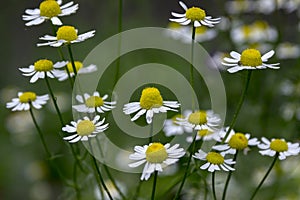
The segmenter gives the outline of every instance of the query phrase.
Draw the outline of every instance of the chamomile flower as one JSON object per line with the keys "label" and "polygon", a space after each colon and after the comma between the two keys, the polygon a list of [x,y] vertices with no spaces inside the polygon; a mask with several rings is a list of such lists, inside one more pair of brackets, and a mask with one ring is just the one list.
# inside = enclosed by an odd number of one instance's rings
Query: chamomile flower
{"label": "chamomile flower", "polygon": [[79,31],[72,26],[62,26],[57,30],[56,35],[57,36],[46,35],[38,39],[48,41],[45,43],[41,43],[37,44],[38,47],[42,46],[46,46],[59,47],[63,45],[64,44],[70,44],[82,42],[94,36],[95,34],[95,30],[90,31],[83,34],[78,35],[77,32]]}
{"label": "chamomile flower", "polygon": [[176,123],[179,125],[186,126],[195,130],[207,130],[212,131],[217,130],[221,122],[220,116],[214,113],[214,112],[210,110],[207,111],[201,110],[190,113],[185,119],[178,118]]}
{"label": "chamomile flower", "polygon": [[277,46],[276,51],[278,52],[277,57],[280,59],[295,59],[299,57],[300,55],[300,46],[296,44],[294,44],[287,42],[283,42],[285,43],[281,43]]}
{"label": "chamomile flower", "polygon": [[64,16],[70,15],[74,13],[78,10],[78,4],[74,4],[74,2],[70,2],[63,5],[60,4],[62,4],[62,0],[56,0],[58,1],[52,0],[46,0],[41,3],[40,2],[39,8],[31,9],[26,9],[24,15],[22,15],[22,19],[25,21],[30,21],[25,24],[27,26],[38,25],[42,23],[47,20],[50,20],[52,24],[57,25],[62,25],[62,23],[59,17]]}
{"label": "chamomile flower", "polygon": [[115,109],[116,101],[108,102],[110,101],[105,101],[108,97],[108,95],[107,94],[102,97],[100,96],[99,92],[95,91],[92,96],[86,93],[82,96],[83,95],[78,95],[76,96],[76,100],[83,104],[75,105],[72,107],[79,112],[82,112],[93,113],[97,111],[99,113],[103,113],[112,110],[114,107]]}
{"label": "chamomile flower", "polygon": [[55,64],[50,60],[44,59],[42,59],[37,61],[32,65],[31,65],[27,68],[19,68],[20,71],[24,73],[21,75],[28,76],[32,76],[30,80],[30,83],[34,83],[35,82],[39,79],[44,79],[45,77],[46,76],[50,78],[54,78],[56,76],[57,70],[58,69],[66,65],[68,62],[63,61],[59,62],[56,62]]}
{"label": "chamomile flower", "polygon": [[190,113],[190,111],[186,111],[183,113],[184,115],[178,114],[174,116],[170,119],[165,120],[163,130],[164,131],[166,136],[169,137],[175,135],[181,135],[186,132],[187,133],[188,133],[192,132],[192,128],[191,128],[184,126],[178,125],[176,122],[178,117],[179,118],[184,118],[185,114],[186,112]]}
{"label": "chamomile flower", "polygon": [[168,20],[179,23],[182,25],[187,25],[191,23],[192,23],[194,27],[199,27],[203,25],[205,26],[212,27],[220,22],[221,18],[212,18],[211,16],[207,16],[205,10],[201,9],[202,8],[196,7],[188,8],[183,2],[179,1],[180,6],[186,11],[183,14],[172,12],[171,15],[176,18],[174,19],[172,18]]}
{"label": "chamomile flower", "polygon": [[283,139],[272,139],[271,141],[264,137],[262,137],[262,143],[258,145],[258,148],[263,149],[258,152],[262,155],[266,155],[272,157],[276,155],[277,153],[279,156],[279,160],[283,160],[287,158],[286,157],[294,155],[298,155],[300,152],[300,150],[299,143],[293,143],[287,142]]}
{"label": "chamomile flower", "polygon": [[[198,129],[197,134],[195,139],[196,141],[202,139],[204,141],[210,141],[212,140],[217,141],[221,141],[220,134],[219,136],[219,131],[215,131],[207,129],[201,129],[203,130],[199,130]],[[190,136],[186,138],[186,141],[190,143],[193,142],[193,138],[194,137]]]}
{"label": "chamomile flower", "polygon": [[20,111],[25,110],[23,111],[29,110],[31,106],[32,106],[37,109],[41,109],[43,104],[44,105],[45,105],[49,99],[49,98],[48,94],[43,95],[41,96],[37,96],[36,93],[32,92],[18,92],[18,98],[13,98],[11,102],[9,102],[6,104],[6,108],[12,108],[12,111]]}
{"label": "chamomile flower", "polygon": [[152,119],[154,114],[157,113],[164,112],[162,113],[169,111],[169,110],[178,112],[175,108],[181,107],[180,106],[180,104],[176,101],[164,101],[158,89],[154,87],[150,87],[143,89],[139,102],[132,102],[124,105],[123,112],[127,115],[137,112],[131,120],[131,121],[135,121],[136,120],[141,116],[146,113],[146,120],[148,124],[152,123]]}
{"label": "chamomile flower", "polygon": [[196,154],[192,156],[195,158],[201,160],[207,161],[207,163],[206,163],[200,167],[200,169],[205,170],[207,169],[210,172],[218,171],[222,169],[222,170],[227,171],[232,171],[236,170],[229,165],[231,165],[237,163],[231,159],[225,159],[225,154],[223,151],[222,153],[212,152],[207,153],[203,151],[200,149]]}
{"label": "chamomile flower", "polygon": [[[85,67],[84,68],[82,62],[78,61],[75,61],[74,63],[77,74],[86,74],[91,73],[97,71],[97,66],[92,64]],[[69,78],[68,74],[66,70],[59,70],[58,72],[57,70],[56,77],[57,77],[59,81],[63,81]],[[72,64],[70,61],[67,65],[67,67],[71,77],[73,77],[75,74],[73,69]]]}
{"label": "chamomile flower", "polygon": [[96,115],[93,120],[90,120],[89,117],[84,117],[83,119],[79,119],[77,122],[73,121],[70,121],[71,125],[67,125],[61,129],[64,131],[70,133],[75,133],[75,134],[62,138],[65,140],[71,143],[75,143],[79,141],[86,141],[90,138],[95,137],[98,133],[103,132],[107,129],[109,124],[104,124],[105,118],[103,118],[100,122],[100,116]]}
{"label": "chamomile flower", "polygon": [[164,167],[171,165],[175,163],[182,157],[186,154],[183,148],[178,148],[180,144],[176,144],[172,146],[168,143],[164,145],[160,143],[150,143],[149,145],[139,146],[135,146],[134,149],[135,153],[134,153],[129,156],[129,159],[136,161],[136,162],[129,164],[129,167],[134,168],[139,166],[145,163],[145,165],[143,169],[142,175],[140,179],[143,180],[148,180],[153,172],[156,171],[162,172]]}
{"label": "chamomile flower", "polygon": [[[249,146],[256,146],[260,143],[257,138],[251,138],[250,140],[250,134],[248,133],[245,134],[241,133],[235,133],[232,129],[225,141],[226,144],[222,144],[213,146],[212,149],[224,152],[226,154],[236,154],[237,150],[243,150],[244,154],[246,154],[249,149]],[[220,132],[220,137],[223,138],[224,138],[228,128],[226,128],[226,129]]]}
{"label": "chamomile flower", "polygon": [[261,54],[258,50],[254,49],[246,49],[240,54],[234,51],[230,51],[230,55],[232,58],[225,57],[224,60],[226,62],[222,62],[222,64],[232,68],[230,68],[226,70],[230,73],[234,73],[245,69],[249,70],[262,69],[270,68],[273,69],[279,69],[279,63],[271,64],[267,64],[268,59],[272,57],[276,51],[272,50],[261,56]]}

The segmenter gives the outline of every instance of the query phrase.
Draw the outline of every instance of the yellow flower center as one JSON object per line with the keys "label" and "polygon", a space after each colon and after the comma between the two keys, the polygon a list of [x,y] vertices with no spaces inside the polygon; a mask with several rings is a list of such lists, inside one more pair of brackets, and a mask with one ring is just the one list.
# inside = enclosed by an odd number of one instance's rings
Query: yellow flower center
{"label": "yellow flower center", "polygon": [[163,105],[163,100],[161,95],[158,89],[153,87],[148,87],[150,88],[145,88],[142,92],[142,94],[140,98],[140,104],[141,108],[149,110],[150,109],[154,107],[159,107]]}
{"label": "yellow flower center", "polygon": [[36,94],[32,92],[24,92],[23,94],[19,96],[19,101],[22,103],[28,103],[33,101],[36,100]]}
{"label": "yellow flower center", "polygon": [[76,27],[70,26],[61,26],[57,31],[57,40],[64,40],[68,42],[70,42],[77,39],[78,38],[76,29],[74,28]]}
{"label": "yellow flower center", "polygon": [[253,24],[254,26],[255,27],[262,30],[266,30],[268,28],[268,24],[264,21],[257,21]]}
{"label": "yellow flower center", "polygon": [[202,20],[206,17],[206,13],[205,10],[202,9],[197,7],[191,7],[193,8],[189,8],[186,12],[186,14],[185,14],[187,19],[189,19],[193,21],[198,21]]}
{"label": "yellow flower center", "polygon": [[90,135],[96,128],[93,122],[89,120],[84,120],[80,121],[77,125],[77,134],[81,136],[83,136]]}
{"label": "yellow flower center", "polygon": [[179,23],[173,22],[169,22],[168,27],[168,28],[173,29],[177,29],[181,28],[181,25]]}
{"label": "yellow flower center", "polygon": [[248,25],[243,25],[245,26],[241,26],[243,27],[241,28],[243,33],[247,39],[250,35],[251,31],[251,27]]}
{"label": "yellow flower center", "polygon": [[241,55],[240,61],[241,65],[245,66],[249,66],[254,67],[262,65],[262,62],[261,55],[259,51],[255,49],[247,49],[243,51]]}
{"label": "yellow flower center", "polygon": [[175,115],[172,117],[172,120],[173,124],[178,126],[179,125],[175,122],[177,122],[177,118],[184,118],[183,115],[179,114]]}
{"label": "yellow flower center", "polygon": [[238,133],[234,134],[230,139],[229,142],[229,146],[234,149],[241,150],[246,148],[247,146],[248,148],[248,140],[244,134],[242,133]]}
{"label": "yellow flower center", "polygon": [[224,158],[221,154],[214,152],[209,152],[206,157],[206,158],[209,163],[216,164],[216,165],[223,164],[224,162]]}
{"label": "yellow flower center", "polygon": [[43,72],[51,71],[53,68],[53,62],[49,60],[45,59],[41,59],[43,60],[39,60],[34,63],[35,72],[36,71],[45,71]]}
{"label": "yellow flower center", "polygon": [[61,13],[61,10],[59,5],[56,1],[52,0],[46,0],[41,3],[39,7],[40,11],[40,15],[46,17],[51,18],[56,16]]}
{"label": "yellow flower center", "polygon": [[168,155],[164,146],[160,143],[153,143],[147,148],[146,153],[146,160],[151,163],[161,163],[167,159]]}
{"label": "yellow flower center", "polygon": [[86,106],[90,108],[99,107],[104,105],[104,102],[102,98],[97,96],[92,96],[88,98],[85,102]]}
{"label": "yellow flower center", "polygon": [[207,30],[208,29],[204,26],[201,26],[196,28],[196,32],[194,33],[199,34],[204,34]]}
{"label": "yellow flower center", "polygon": [[197,132],[198,136],[203,137],[203,136],[207,136],[213,133],[214,132],[207,130],[209,129],[202,129],[204,130],[200,130]]}
{"label": "yellow flower center", "polygon": [[275,151],[278,152],[283,152],[288,150],[288,146],[286,142],[284,140],[278,139],[276,139],[272,141],[271,140],[270,149]]}
{"label": "yellow flower center", "polygon": [[[76,71],[77,73],[79,70],[80,69],[84,66],[83,65],[81,62],[77,61],[74,62]],[[73,67],[71,62],[70,61],[67,65],[67,67],[70,73],[74,73]]]}
{"label": "yellow flower center", "polygon": [[196,111],[198,112],[191,113],[188,118],[188,122],[194,125],[202,125],[207,123],[207,115],[205,111]]}

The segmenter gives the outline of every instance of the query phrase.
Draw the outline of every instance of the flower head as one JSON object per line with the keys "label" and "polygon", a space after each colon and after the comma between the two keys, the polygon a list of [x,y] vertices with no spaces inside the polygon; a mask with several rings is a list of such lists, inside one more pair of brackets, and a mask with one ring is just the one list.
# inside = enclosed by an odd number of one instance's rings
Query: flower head
{"label": "flower head", "polygon": [[41,43],[37,44],[38,48],[40,46],[46,46],[59,47],[63,45],[64,44],[69,44],[83,42],[83,41],[92,37],[95,35],[95,30],[90,31],[83,34],[78,35],[77,32],[79,31],[72,26],[61,26],[57,31],[55,36],[46,35],[38,39],[42,40],[49,41],[45,43]]}
{"label": "flower head", "polygon": [[[215,150],[221,151],[227,154],[236,154],[236,151],[239,150],[243,150],[244,152],[245,155],[249,149],[249,146],[255,146],[259,144],[260,142],[256,139],[258,138],[251,138],[250,140],[250,134],[248,133],[245,134],[241,133],[235,133],[232,129],[225,141],[225,144],[217,145],[213,146],[212,148]],[[221,138],[224,138],[226,133],[228,129],[228,126],[227,128],[219,133]]]}
{"label": "flower head", "polygon": [[263,149],[258,152],[262,155],[267,155],[272,157],[276,155],[274,154],[278,154],[279,156],[279,160],[283,160],[287,158],[286,157],[294,155],[298,155],[300,152],[300,150],[299,143],[293,143],[287,142],[283,139],[272,139],[271,141],[264,137],[262,137],[262,143],[258,145],[258,148]]}
{"label": "flower head", "polygon": [[[196,141],[202,139],[204,141],[210,141],[212,140],[217,141],[221,141],[219,133],[219,131],[212,130],[206,129],[202,129],[197,131],[197,134],[195,139]],[[190,136],[186,138],[186,141],[191,143],[193,141],[193,137],[191,136]]]}
{"label": "flower head", "polygon": [[102,98],[99,93],[100,92],[95,91],[92,96],[86,93],[83,96],[79,95],[76,96],[76,100],[83,104],[75,105],[72,107],[79,112],[84,112],[93,113],[97,111],[99,113],[104,113],[104,112],[112,110],[114,107],[115,109],[116,101],[108,102],[110,101],[105,101],[108,97],[108,95],[104,95]]}
{"label": "flower head", "polygon": [[62,138],[66,140],[71,143],[75,143],[79,141],[87,141],[89,137],[94,137],[99,133],[105,131],[108,127],[109,124],[104,124],[105,118],[103,118],[100,122],[100,116],[96,115],[93,120],[91,120],[87,117],[82,118],[84,119],[80,119],[76,122],[74,121],[70,121],[71,125],[67,125],[61,129],[64,131],[70,133],[75,133],[75,134]]}
{"label": "flower head", "polygon": [[21,75],[28,76],[32,76],[31,80],[30,78],[30,83],[32,83],[36,82],[39,78],[43,79],[46,76],[50,78],[52,78],[56,77],[56,73],[58,72],[57,68],[58,69],[66,65],[68,63],[64,61],[54,63],[50,60],[44,59],[42,59],[37,61],[32,65],[31,65],[27,68],[19,68],[20,71],[24,73]]}
{"label": "flower head", "polygon": [[164,101],[158,89],[154,87],[150,87],[143,89],[139,102],[135,102],[129,103],[124,105],[123,112],[127,115],[137,112],[133,118],[132,117],[131,121],[135,121],[136,120],[142,115],[146,113],[146,119],[148,124],[152,123],[152,120],[154,113],[165,112],[169,111],[167,110],[177,111],[177,110],[173,108],[177,108],[181,105],[176,101]]}
{"label": "flower head", "polygon": [[169,137],[175,135],[181,135],[185,132],[188,133],[192,132],[192,129],[188,127],[176,124],[177,118],[185,118],[184,116],[189,113],[192,112],[188,110],[184,112],[183,111],[183,115],[179,114],[177,114],[170,119],[165,120],[163,130],[164,131],[166,136]]}
{"label": "flower head", "polygon": [[236,163],[236,162],[231,159],[225,159],[225,153],[210,152],[208,153],[205,152],[200,149],[196,154],[192,156],[195,158],[201,160],[207,161],[207,163],[206,163],[200,167],[200,169],[205,170],[207,169],[210,172],[218,171],[222,169],[222,170],[227,171],[234,171],[235,169],[229,166]]}
{"label": "flower head", "polygon": [[8,102],[6,105],[7,108],[12,108],[12,111],[16,111],[29,110],[31,106],[32,106],[37,109],[43,108],[42,107],[42,105],[45,105],[49,99],[49,98],[48,94],[40,96],[37,96],[36,93],[32,92],[19,92],[18,94],[18,98],[14,98],[13,97],[12,102]]}
{"label": "flower head", "polygon": [[22,17],[24,21],[30,21],[25,24],[27,26],[38,25],[42,23],[47,20],[51,20],[51,23],[55,25],[62,25],[62,21],[58,17],[65,16],[75,13],[78,9],[78,4],[74,4],[74,2],[70,2],[66,4],[62,5],[62,0],[56,0],[58,1],[52,0],[45,0],[40,4],[39,8],[33,9],[27,9],[26,8],[25,13]]}
{"label": "flower head", "polygon": [[224,65],[230,67],[227,71],[231,73],[234,73],[241,70],[248,69],[246,70],[263,69],[270,68],[274,69],[278,69],[281,67],[278,67],[279,63],[271,64],[267,64],[268,59],[272,57],[275,53],[274,50],[272,50],[262,56],[261,57],[261,53],[258,50],[254,49],[246,49],[240,54],[234,51],[230,52],[230,55],[232,58],[225,57],[224,60],[225,62],[221,63]]}
{"label": "flower head", "polygon": [[160,143],[150,143],[149,145],[139,146],[135,146],[134,149],[135,153],[131,154],[128,159],[135,160],[136,162],[129,164],[129,167],[135,168],[145,163],[147,164],[145,164],[141,178],[141,180],[148,180],[154,171],[158,171],[162,172],[164,167],[173,164],[178,161],[181,157],[185,155],[185,152],[183,148],[178,148],[180,144],[176,144],[172,146],[168,143],[164,145]]}
{"label": "flower head", "polygon": [[178,118],[176,123],[180,125],[186,126],[194,129],[195,130],[206,130],[213,131],[217,129],[221,122],[220,116],[216,114],[212,111],[211,110],[203,111],[205,110],[200,110],[190,113],[186,118],[182,119]]}
{"label": "flower head", "polygon": [[[97,66],[92,64],[88,66],[84,67],[83,66],[82,62],[78,61],[75,61],[74,63],[77,74],[86,74],[91,73],[97,71]],[[57,70],[56,77],[57,77],[59,81],[63,81],[67,79],[68,79],[68,74],[66,70],[59,70],[58,72]],[[72,63],[70,62],[68,62],[67,66],[66,66],[69,72],[71,77],[75,76],[74,69],[73,71]]]}
{"label": "flower head", "polygon": [[170,19],[170,21],[172,21],[180,23],[182,25],[187,25],[191,23],[192,23],[194,27],[198,27],[203,25],[205,26],[212,27],[220,22],[220,18],[212,18],[211,16],[207,16],[205,10],[201,9],[202,8],[196,7],[188,8],[183,2],[179,1],[180,6],[186,11],[183,14],[172,12],[171,15],[176,18],[174,19]]}

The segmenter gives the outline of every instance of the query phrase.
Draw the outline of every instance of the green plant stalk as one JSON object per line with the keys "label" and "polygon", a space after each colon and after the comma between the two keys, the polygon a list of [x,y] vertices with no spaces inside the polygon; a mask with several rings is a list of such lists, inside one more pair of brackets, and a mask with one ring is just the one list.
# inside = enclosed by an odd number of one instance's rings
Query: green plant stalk
{"label": "green plant stalk", "polygon": [[152,189],[151,200],[154,200],[155,198],[155,193],[157,180],[158,172],[156,169],[154,172],[154,175],[153,185]]}
{"label": "green plant stalk", "polygon": [[184,184],[188,174],[188,172],[192,158],[193,153],[194,153],[196,141],[197,131],[196,131],[194,136],[193,138],[192,145],[192,149],[189,156],[186,168],[185,169],[184,177],[183,178],[179,188],[174,199],[175,200],[179,199],[180,194],[182,189],[183,189]]}
{"label": "green plant stalk", "polygon": [[224,138],[223,137],[222,142],[223,144],[226,140],[230,132],[233,128],[235,124],[240,111],[246,96],[248,88],[249,88],[250,79],[251,79],[252,70],[247,70],[247,73],[245,87],[243,89],[242,94],[240,98],[235,112],[233,118],[227,131]]}
{"label": "green plant stalk", "polygon": [[[195,37],[196,27],[193,26],[192,31],[192,37],[191,52],[191,57],[190,72],[190,82],[193,92],[194,90],[194,72],[193,67],[194,51],[194,43]],[[192,111],[196,110],[195,109],[195,101],[192,96]]]}
{"label": "green plant stalk", "polygon": [[72,67],[75,75],[74,78],[75,80],[77,73],[77,72],[74,59],[73,54],[71,48],[71,44],[68,44],[67,46],[70,58]]}
{"label": "green plant stalk", "polygon": [[276,154],[273,161],[265,175],[261,181],[258,186],[255,190],[250,199],[250,200],[254,199],[255,196],[258,191],[263,184],[269,174],[274,166],[276,162],[279,155],[279,153],[276,153]]}
{"label": "green plant stalk", "polygon": [[[226,198],[226,194],[230,179],[231,179],[232,171],[229,171],[225,184],[224,189],[223,188],[222,200],[225,200]],[[236,154],[234,156],[233,161],[236,161],[238,153],[238,150],[236,150]],[[232,165],[233,168],[235,165]]]}
{"label": "green plant stalk", "polygon": [[213,199],[216,200],[217,200],[216,196],[215,185],[215,172],[216,171],[212,172],[212,185]]}

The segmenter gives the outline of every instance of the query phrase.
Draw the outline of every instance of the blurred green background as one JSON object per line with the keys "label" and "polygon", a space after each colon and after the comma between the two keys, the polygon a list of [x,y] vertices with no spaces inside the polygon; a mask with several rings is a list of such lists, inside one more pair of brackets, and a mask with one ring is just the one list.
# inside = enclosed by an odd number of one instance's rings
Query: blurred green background
{"label": "blurred green background", "polygon": [[[270,6],[251,8],[262,1],[239,1],[203,0],[193,1],[184,1],[189,6],[201,6],[211,15],[215,17],[222,16],[222,22],[214,28],[217,34],[215,38],[200,42],[212,56],[220,60],[223,55],[233,50],[240,51],[246,47],[253,46],[264,49],[263,45],[267,45],[265,52],[272,49],[276,49],[276,55],[268,62],[272,63],[280,62],[281,70],[256,70],[253,74],[247,97],[235,127],[238,131],[251,133],[254,137],[283,138],[299,143],[300,125],[300,62],[299,55],[300,27],[299,20],[300,16],[299,5],[295,4],[291,7],[279,4],[272,10]],[[63,184],[55,170],[48,164],[41,144],[29,114],[25,112],[12,112],[5,108],[5,104],[17,95],[17,91],[35,90],[39,95],[49,93],[43,80],[30,85],[28,77],[22,76],[18,68],[28,66],[37,60],[43,58],[58,60],[58,55],[55,49],[50,47],[40,48],[35,47],[39,37],[52,32],[48,22],[37,26],[26,27],[21,17],[25,9],[38,7],[40,1],[32,1],[11,0],[1,6],[0,11],[2,47],[0,51],[2,63],[0,77],[0,99],[1,105],[0,119],[1,123],[0,128],[1,163],[0,168],[0,199],[28,199],[37,200],[60,199],[75,199],[74,191]],[[82,43],[75,45],[73,49],[75,58],[81,61],[97,44],[118,32],[118,18],[119,0],[75,0],[79,5],[79,9],[76,14],[61,18],[64,24],[72,25],[79,29],[79,33],[95,29],[97,36]],[[183,12],[180,7],[177,0],[157,1],[124,0],[123,5],[123,30],[141,27],[168,27],[171,11]],[[260,192],[257,199],[299,199],[300,172],[299,161],[299,156],[287,160],[277,165],[270,178]],[[243,199],[234,195],[238,194],[249,195],[270,164],[272,158],[262,157],[255,151],[246,157],[240,156],[236,172],[228,193],[231,199]],[[62,156],[55,160],[67,177],[72,177],[73,160],[66,144],[58,136],[60,125],[50,100],[45,109],[35,112],[38,121],[45,133],[48,145],[53,152]],[[272,40],[268,38],[264,41],[254,42],[245,40],[241,42],[235,42],[232,36],[240,26],[253,24],[258,20],[262,20],[268,23],[268,27],[273,27],[277,34],[276,38]],[[226,124],[229,124],[242,90],[245,73],[230,74],[220,68],[226,89],[228,103]],[[59,82],[51,80],[66,122],[72,119],[71,108],[71,93],[69,85],[65,82]],[[186,195],[183,199],[204,198],[197,193],[202,191],[203,184],[199,179],[207,174],[200,173],[190,178],[186,186]],[[92,176],[85,176],[81,174],[77,176],[82,183],[84,199],[93,199],[94,189]],[[173,58],[167,55],[161,56],[160,52],[145,51],[135,56],[144,57],[141,62],[165,62]],[[139,175],[125,174],[112,170],[117,179],[126,187],[133,188],[138,184]],[[178,174],[175,178],[162,177],[158,184],[158,197],[170,188],[163,186],[180,178],[184,169],[179,169]],[[281,52],[277,50],[283,42],[288,42],[298,48],[294,56],[279,57],[290,50],[286,49]],[[129,66],[140,62],[129,56],[123,61],[126,68],[121,73],[125,73]],[[152,182],[148,181],[141,187],[145,194],[149,194]],[[114,79],[107,78],[107,92],[111,92]],[[209,99],[204,99],[200,96],[204,109],[209,109]],[[201,78],[198,74],[195,80],[201,83],[196,87],[204,87]],[[108,77],[113,77],[115,72],[111,69],[106,72]],[[175,97],[171,92],[166,91],[168,97]],[[221,188],[223,179],[220,179],[217,186]],[[171,197],[175,191],[171,191],[166,198]],[[187,78],[189,72],[182,72]],[[128,177],[135,177],[127,182]],[[247,31],[243,29],[246,39]],[[174,66],[178,60],[173,60]],[[238,4],[234,2],[245,2]]]}

